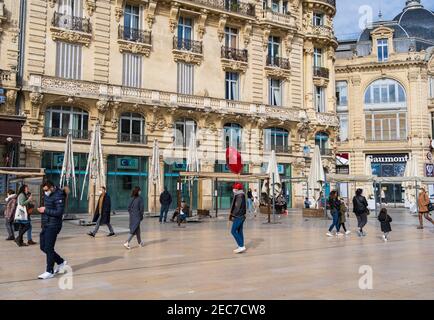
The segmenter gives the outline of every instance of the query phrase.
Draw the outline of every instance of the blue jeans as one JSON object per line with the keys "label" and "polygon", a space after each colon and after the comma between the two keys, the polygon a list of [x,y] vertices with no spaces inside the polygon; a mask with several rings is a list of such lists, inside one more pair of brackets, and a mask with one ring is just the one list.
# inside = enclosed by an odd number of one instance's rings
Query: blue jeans
{"label": "blue jeans", "polygon": [[164,217],[164,221],[165,223],[167,219],[167,215],[169,210],[169,205],[161,205],[160,213],[159,222],[162,222],[163,221],[163,217]]}
{"label": "blue jeans", "polygon": [[250,213],[252,212],[253,208],[253,199],[249,198],[247,200],[247,208]]}
{"label": "blue jeans", "polygon": [[52,273],[53,273],[54,265],[56,263],[59,265],[65,261],[55,252],[55,246],[58,235],[62,227],[60,226],[48,226],[43,228],[40,234],[40,248],[46,255],[47,262],[46,271]]}
{"label": "blue jeans", "polygon": [[29,229],[27,231],[27,240],[30,241],[32,240],[32,224],[30,220],[28,221],[29,227]]}
{"label": "blue jeans", "polygon": [[245,219],[245,217],[234,217],[233,219],[233,223],[232,227],[231,232],[239,248],[240,247],[244,247],[244,243],[243,226]]}
{"label": "blue jeans", "polygon": [[339,213],[336,209],[331,212],[333,220],[332,223],[329,228],[329,232],[330,232],[334,229],[332,228],[335,227],[337,232],[339,231]]}

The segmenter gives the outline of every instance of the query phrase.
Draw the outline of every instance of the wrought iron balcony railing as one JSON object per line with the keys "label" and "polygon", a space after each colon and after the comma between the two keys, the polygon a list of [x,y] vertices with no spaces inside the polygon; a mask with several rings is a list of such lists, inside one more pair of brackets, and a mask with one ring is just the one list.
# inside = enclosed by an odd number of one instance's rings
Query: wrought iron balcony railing
{"label": "wrought iron balcony railing", "polygon": [[147,142],[147,136],[143,135],[133,134],[123,133],[119,133],[118,140],[119,143],[123,143],[140,144],[146,144]]}
{"label": "wrought iron balcony railing", "polygon": [[267,56],[267,63],[266,61],[267,66],[278,67],[282,69],[290,69],[290,64],[289,59],[285,58],[271,56]]}
{"label": "wrought iron balcony railing", "polygon": [[59,138],[66,138],[69,133],[71,133],[73,139],[84,140],[88,140],[90,137],[90,131],[84,130],[69,129],[57,128],[53,128],[45,127],[44,130],[44,137]]}
{"label": "wrought iron balcony railing", "polygon": [[255,15],[255,6],[252,4],[241,2],[238,0],[183,0],[189,2],[202,4],[202,5],[218,9],[237,14],[254,17]]}
{"label": "wrought iron balcony railing", "polygon": [[332,156],[333,152],[333,150],[328,148],[320,148],[320,152],[321,156]]}
{"label": "wrought iron balcony railing", "polygon": [[248,53],[247,49],[239,49],[223,46],[221,48],[221,57],[227,59],[245,62],[247,62],[248,58]]}
{"label": "wrought iron balcony railing", "polygon": [[187,39],[179,38],[175,36],[173,39],[173,48],[177,50],[191,51],[191,52],[199,54],[202,54],[202,42],[189,39]]}
{"label": "wrought iron balcony railing", "polygon": [[329,79],[329,69],[324,67],[314,67],[313,69],[314,77],[317,77]]}
{"label": "wrought iron balcony railing", "polygon": [[270,146],[266,146],[265,149],[266,152],[270,152],[274,150],[276,154],[277,153],[290,153],[291,151],[291,147],[287,145],[268,145]]}
{"label": "wrought iron balcony railing", "polygon": [[118,29],[118,37],[119,39],[129,41],[142,43],[147,44],[151,44],[152,39],[151,35],[151,31],[144,30],[133,28],[121,26],[119,26]]}
{"label": "wrought iron balcony railing", "polygon": [[52,26],[69,30],[77,31],[87,33],[91,33],[91,26],[90,19],[88,18],[79,17],[63,14],[56,12],[55,11],[52,21]]}

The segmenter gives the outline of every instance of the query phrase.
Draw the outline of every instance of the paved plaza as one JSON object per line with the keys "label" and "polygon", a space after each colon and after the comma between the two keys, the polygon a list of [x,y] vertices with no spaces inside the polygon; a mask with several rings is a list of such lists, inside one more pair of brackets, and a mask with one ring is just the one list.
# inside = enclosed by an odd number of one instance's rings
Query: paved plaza
{"label": "paved plaza", "polygon": [[[400,209],[389,209],[393,219],[391,239],[387,244],[382,241],[378,223],[372,215],[366,229],[368,236],[360,239],[355,233],[355,218],[351,217],[349,224],[352,231],[351,236],[328,238],[325,234],[330,221],[323,219],[306,219],[301,216],[301,211],[295,210],[279,219],[279,224],[264,224],[266,217],[249,218],[245,226],[247,252],[239,255],[232,254],[235,244],[229,232],[230,224],[225,217],[199,223],[190,223],[183,229],[172,223],[160,225],[157,218],[145,218],[142,224],[142,233],[147,245],[141,248],[136,245],[129,252],[122,245],[127,235],[128,217],[124,215],[113,216],[112,221],[117,235],[108,239],[106,231],[103,227],[95,239],[85,235],[91,227],[79,226],[70,221],[65,221],[56,248],[72,267],[72,273],[44,281],[35,279],[45,269],[45,257],[37,246],[18,248],[15,243],[2,240],[0,244],[0,299],[226,299],[424,299],[434,299],[434,227],[425,224],[425,230],[416,230],[417,218]],[[361,266],[371,266],[373,274],[373,288],[365,290],[359,289],[359,279],[364,275],[358,273]],[[38,221],[34,221],[35,240],[40,225]],[[1,237],[5,238],[5,230],[2,224],[0,231]]]}

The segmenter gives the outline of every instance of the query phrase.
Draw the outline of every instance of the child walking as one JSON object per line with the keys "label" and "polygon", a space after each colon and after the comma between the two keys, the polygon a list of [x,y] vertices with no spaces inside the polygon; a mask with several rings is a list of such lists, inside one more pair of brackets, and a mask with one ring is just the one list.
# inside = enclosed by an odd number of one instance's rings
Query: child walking
{"label": "child walking", "polygon": [[343,199],[340,199],[339,216],[339,221],[338,234],[340,235],[341,233],[339,232],[341,227],[343,228],[345,235],[348,235],[352,232],[349,230],[347,230],[346,226],[345,226],[347,210],[347,207]]}
{"label": "child walking", "polygon": [[382,208],[380,211],[378,218],[378,219],[380,222],[381,226],[381,230],[383,233],[383,239],[386,243],[388,240],[388,234],[392,231],[390,223],[392,222],[392,218],[387,214],[387,210],[386,208]]}

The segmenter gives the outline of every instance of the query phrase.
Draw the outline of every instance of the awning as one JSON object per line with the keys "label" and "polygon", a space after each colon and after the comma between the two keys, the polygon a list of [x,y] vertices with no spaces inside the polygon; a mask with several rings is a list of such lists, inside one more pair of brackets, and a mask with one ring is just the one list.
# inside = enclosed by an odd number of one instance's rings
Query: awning
{"label": "awning", "polygon": [[18,116],[14,116],[0,115],[0,143],[4,144],[5,143],[20,143],[22,135],[21,129],[26,120],[26,117]]}

